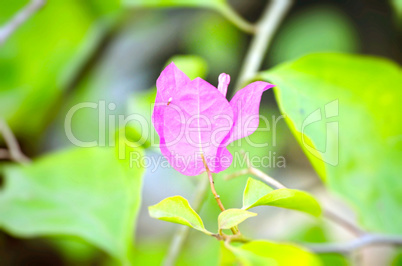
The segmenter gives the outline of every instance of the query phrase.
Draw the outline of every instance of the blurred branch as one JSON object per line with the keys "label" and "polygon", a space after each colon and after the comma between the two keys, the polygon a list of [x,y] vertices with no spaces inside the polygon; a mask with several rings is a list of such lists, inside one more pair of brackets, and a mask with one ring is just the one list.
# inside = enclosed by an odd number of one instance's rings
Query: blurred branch
{"label": "blurred branch", "polygon": [[[190,227],[184,226],[180,226],[174,235],[170,245],[169,246],[169,250],[167,255],[164,261],[164,266],[171,266],[177,264],[175,263],[186,240],[190,229]],[[198,213],[202,206],[208,190],[208,185],[209,183],[207,179],[203,177],[201,177],[197,185],[197,188],[195,192],[194,201],[192,204],[193,209]]]}
{"label": "blurred branch", "polygon": [[345,219],[329,210],[324,210],[323,212],[324,217],[336,224],[346,229],[350,232],[357,236],[362,236],[366,234],[364,231],[354,224]]}
{"label": "blurred branch", "polygon": [[45,0],[32,0],[22,9],[1,28],[0,29],[0,45],[1,45],[10,37],[13,32],[17,30],[18,27],[22,24],[28,19],[38,10],[45,4]]}
{"label": "blurred branch", "polygon": [[[402,245],[402,237],[383,235],[372,234],[364,231],[354,224],[348,221],[329,210],[324,210],[324,217],[348,230],[357,236],[359,238],[346,243],[329,243],[311,244],[305,245],[307,248],[316,253],[350,253],[358,249],[366,246],[383,244],[388,245]],[[252,166],[246,154],[242,151],[247,163],[248,168],[226,176],[223,178],[227,180],[244,175],[251,174],[261,179],[277,189],[286,188],[286,186],[259,170]]]}
{"label": "blurred branch", "polygon": [[256,33],[256,29],[255,25],[252,24],[239,15],[236,11],[234,11],[230,5],[226,4],[225,5],[221,5],[219,9],[220,13],[240,29],[246,32],[251,34],[255,34]]}
{"label": "blurred branch", "polygon": [[10,154],[7,149],[0,149],[0,159],[8,159],[10,158]]}
{"label": "blurred branch", "polygon": [[225,176],[225,179],[228,180],[233,179],[233,178],[249,174],[253,175],[260,178],[261,179],[271,186],[277,189],[286,188],[285,186],[276,180],[259,170],[255,168],[249,166],[247,169],[244,169],[229,175]]}
{"label": "blurred branch", "polygon": [[26,163],[30,161],[30,159],[23,154],[21,150],[17,140],[8,126],[6,122],[2,119],[0,119],[0,134],[2,135],[5,142],[8,148],[8,150],[2,149],[0,149],[0,159],[10,159],[14,161],[22,163]]}
{"label": "blurred branch", "polygon": [[358,249],[371,245],[379,245],[383,244],[388,245],[398,245],[398,246],[402,245],[402,237],[390,236],[384,235],[366,234],[356,239],[345,243],[329,243],[311,244],[305,245],[307,248],[316,253],[350,253]]}
{"label": "blurred branch", "polygon": [[[271,186],[277,189],[282,189],[287,187],[278,181],[252,166],[246,153],[245,154],[244,151],[241,152],[245,158],[248,167],[247,168],[231,174],[224,177],[225,180],[233,179],[233,178],[249,174],[253,175],[259,178]],[[357,236],[362,236],[366,234],[364,231],[354,224],[350,222],[342,217],[328,210],[324,210],[324,217],[346,229],[352,233]]]}
{"label": "blurred branch", "polygon": [[274,34],[279,26],[284,17],[291,6],[292,0],[271,0],[271,2],[264,10],[260,21],[257,23],[255,35],[251,42],[239,75],[233,94],[242,87],[245,82],[253,77],[258,71],[261,66],[265,54],[270,44]]}
{"label": "blurred branch", "polygon": [[255,176],[258,177],[271,186],[277,189],[286,188],[286,186],[285,186],[278,181],[252,166],[250,161],[246,153],[242,150],[240,152],[245,159],[247,165],[247,169],[244,169],[228,175],[224,177],[225,180],[229,180],[237,177],[250,174]]}

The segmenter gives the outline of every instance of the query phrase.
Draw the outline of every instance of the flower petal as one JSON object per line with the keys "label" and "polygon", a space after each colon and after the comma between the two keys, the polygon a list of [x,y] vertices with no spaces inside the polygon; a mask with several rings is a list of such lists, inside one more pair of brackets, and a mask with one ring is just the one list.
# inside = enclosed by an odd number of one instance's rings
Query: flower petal
{"label": "flower petal", "polygon": [[178,68],[176,66],[172,61],[161,73],[156,82],[157,92],[161,100],[168,101],[170,97],[174,97],[175,94],[185,85],[191,81],[189,77]]}
{"label": "flower petal", "polygon": [[161,150],[171,165],[178,171],[186,175],[197,175],[204,171],[205,169],[201,154],[203,154],[208,166],[214,168],[213,162],[216,161],[217,152],[223,140],[232,128],[233,122],[233,112],[229,103],[223,95],[212,85],[200,78],[197,78],[186,84],[172,99],[171,103],[167,105],[164,112],[163,127],[165,142],[165,146],[169,153],[166,153],[161,147]]}
{"label": "flower petal", "polygon": [[250,84],[236,93],[230,102],[230,104],[233,109],[234,120],[233,121],[233,127],[229,133],[226,137],[224,141],[224,146],[226,146],[230,143],[236,140],[247,136],[251,134],[258,128],[259,122],[259,109],[262,93],[266,90],[275,86],[275,85],[266,82],[258,81]]}
{"label": "flower petal", "polygon": [[154,111],[152,115],[152,121],[157,132],[162,139],[163,137],[163,112],[164,108],[173,98],[176,93],[184,86],[191,81],[189,77],[185,74],[172,62],[162,71],[156,82],[157,92],[155,103]]}
{"label": "flower petal", "polygon": [[209,169],[212,171],[210,172],[217,173],[226,170],[232,163],[233,157],[231,153],[228,150],[226,146],[220,146],[222,147],[218,148],[217,154],[214,161],[209,162]]}
{"label": "flower petal", "polygon": [[180,89],[192,80],[188,77],[172,62],[163,70],[158,78],[156,83],[157,91],[155,102],[154,110],[152,114],[152,122],[160,138],[160,148],[163,154],[166,154],[166,156],[170,156],[170,152],[166,149],[163,126],[163,122],[164,112],[168,104],[173,98]]}

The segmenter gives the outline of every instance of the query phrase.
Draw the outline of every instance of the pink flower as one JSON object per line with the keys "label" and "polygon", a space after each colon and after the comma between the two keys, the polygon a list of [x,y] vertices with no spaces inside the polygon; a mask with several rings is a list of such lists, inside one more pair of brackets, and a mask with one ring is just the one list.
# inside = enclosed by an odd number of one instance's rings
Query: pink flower
{"label": "pink flower", "polygon": [[156,83],[157,92],[152,120],[155,128],[160,138],[160,148],[162,153],[173,167],[182,174],[191,176],[200,174],[208,168],[213,172],[220,172],[229,167],[233,158],[226,146],[236,140],[250,135],[257,129],[259,122],[259,107],[262,93],[275,85],[260,81],[254,82],[237,92],[230,102],[226,98],[227,90],[231,77],[223,72],[219,77],[218,89],[199,77],[192,81],[172,63],[163,70]]}

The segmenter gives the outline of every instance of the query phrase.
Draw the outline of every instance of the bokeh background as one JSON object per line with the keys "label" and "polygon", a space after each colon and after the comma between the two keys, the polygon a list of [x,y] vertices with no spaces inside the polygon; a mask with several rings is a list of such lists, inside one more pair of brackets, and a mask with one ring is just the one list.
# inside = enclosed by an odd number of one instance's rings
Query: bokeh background
{"label": "bokeh background", "polygon": [[[213,10],[196,8],[140,9],[126,6],[115,0],[49,0],[44,7],[18,29],[0,48],[0,115],[7,123],[18,140],[24,153],[31,158],[73,146],[66,136],[64,125],[66,115],[73,106],[82,102],[113,103],[116,109],[106,109],[106,115],[126,115],[139,113],[150,119],[149,104],[153,102],[155,81],[165,65],[172,60],[202,76],[216,86],[219,73],[231,74],[233,84],[228,88],[230,94],[244,58],[251,36],[243,32]],[[295,1],[278,30],[264,59],[262,69],[266,69],[312,52],[339,52],[378,55],[401,63],[400,42],[400,1],[354,1],[340,0],[308,1]],[[150,218],[146,208],[169,196],[182,195],[191,201],[199,178],[183,176],[171,169],[158,169],[154,171],[146,170],[143,182],[141,207],[135,231],[135,253],[137,265],[158,265],[162,263],[173,235],[179,226]],[[306,190],[317,196],[326,207],[333,209],[352,221],[356,219],[353,209],[336,195],[328,193],[282,118],[277,124],[276,143],[272,142],[273,132],[257,131],[252,137],[258,143],[269,143],[268,148],[253,148],[242,142],[231,151],[243,149],[260,156],[274,153],[285,158],[286,168],[273,167],[261,169],[290,187]],[[4,230],[0,232],[0,265],[115,265],[108,255],[77,237],[58,236],[21,238]],[[341,241],[352,239],[352,235],[338,226],[326,221],[319,222],[301,213],[273,208],[257,209],[259,216],[241,226],[242,232],[254,238],[311,242]],[[219,242],[197,232],[191,232],[178,261],[179,265],[216,265],[219,255]],[[350,265],[351,261],[360,265],[402,265],[402,260],[396,249],[391,247],[369,247],[349,258],[339,255],[321,255],[325,265]],[[85,109],[75,115],[71,126],[76,137],[84,141],[99,140],[99,114],[94,109]],[[216,176],[216,187],[226,206],[239,207],[246,177],[225,181],[222,177],[235,169],[231,169]],[[234,0],[229,2],[245,19],[256,22],[268,1],[259,0]],[[5,23],[29,1],[20,0],[0,0],[0,25]],[[220,211],[210,194],[200,213],[207,227],[216,230],[216,218]],[[261,113],[268,117],[279,117],[280,113],[272,89],[263,94]],[[160,156],[157,146],[146,149],[147,156]],[[130,136],[135,140],[142,131],[133,130]],[[0,167],[9,164],[9,160],[2,160]],[[134,123],[130,126],[136,130],[139,126]],[[108,199],[106,194],[99,204]],[[106,131],[106,141],[110,137]]]}

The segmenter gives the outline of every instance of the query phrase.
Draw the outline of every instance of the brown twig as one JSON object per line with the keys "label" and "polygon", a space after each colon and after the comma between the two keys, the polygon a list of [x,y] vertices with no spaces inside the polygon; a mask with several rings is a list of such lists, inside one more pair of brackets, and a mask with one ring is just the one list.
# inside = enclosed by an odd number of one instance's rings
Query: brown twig
{"label": "brown twig", "polygon": [[205,166],[209,181],[211,190],[214,196],[215,200],[216,200],[219,207],[222,212],[226,210],[225,209],[220,199],[220,197],[217,193],[214,185],[214,181],[212,175],[212,174],[209,169],[204,160],[204,162]]}
{"label": "brown twig", "polygon": [[[225,209],[220,199],[220,197],[217,193],[214,184],[214,182],[211,171],[209,169],[205,159],[203,155],[201,155],[203,161],[208,177],[210,185],[210,187],[215,199],[216,200],[219,207],[222,212],[226,210]],[[240,232],[237,227],[232,227],[231,230],[233,234],[240,234]]]}

